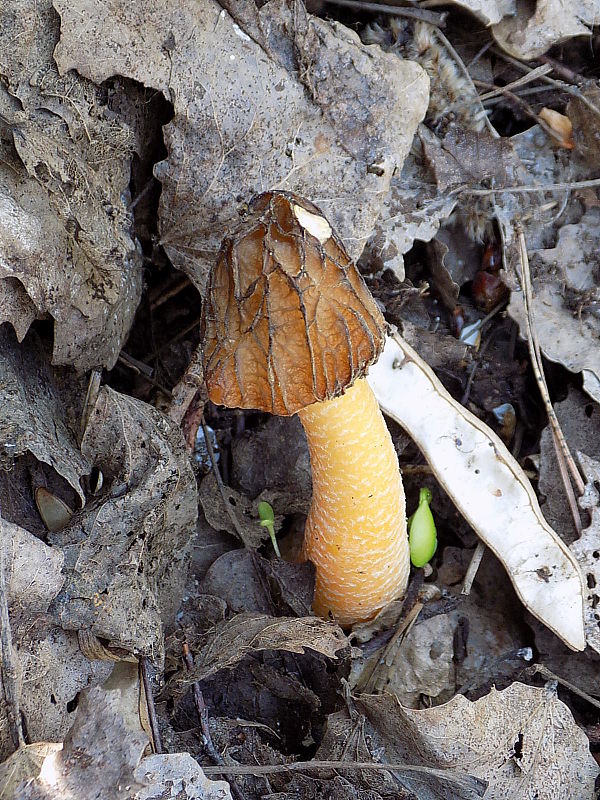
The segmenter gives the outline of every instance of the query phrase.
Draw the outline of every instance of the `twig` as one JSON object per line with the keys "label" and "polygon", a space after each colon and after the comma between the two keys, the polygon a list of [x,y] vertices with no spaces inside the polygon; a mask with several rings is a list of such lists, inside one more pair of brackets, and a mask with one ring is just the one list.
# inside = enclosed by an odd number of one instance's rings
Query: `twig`
{"label": "twig", "polygon": [[118,357],[118,361],[125,367],[133,371],[150,384],[161,391],[169,398],[171,398],[172,394],[170,390],[154,379],[151,375],[153,369],[144,363],[134,358],[123,351],[122,350]]}
{"label": "twig", "polygon": [[587,180],[559,183],[497,187],[488,189],[477,189],[466,186],[460,187],[450,192],[450,196],[454,194],[467,194],[473,196],[485,196],[490,194],[503,193],[529,193],[572,190],[590,188],[594,188],[600,186],[600,178]]}
{"label": "twig", "polygon": [[[521,97],[510,90],[508,86],[498,87],[485,81],[475,81],[476,85],[492,90],[485,95],[480,95],[482,102],[487,98],[495,97],[497,94],[501,94],[519,106],[525,114],[535,120],[541,129],[556,142],[562,143],[563,138],[545,122],[527,102]],[[531,77],[535,73],[531,73],[524,78]]]}
{"label": "twig", "polygon": [[[540,76],[540,80],[578,99],[596,114],[600,116],[600,108],[593,103],[583,94],[579,88],[574,88],[570,85],[562,81],[559,81],[548,76]],[[534,69],[512,57],[500,49],[494,49],[494,53],[517,68],[525,72],[530,72]]]}
{"label": "twig", "polygon": [[[551,71],[549,64],[538,68],[532,72],[501,87],[485,83],[484,86],[492,86],[491,90],[483,94],[479,95],[479,99],[482,103],[488,100],[504,94],[508,92],[511,93],[513,89],[518,88],[537,79]],[[445,107],[444,113],[473,104],[471,99],[464,99],[451,103]],[[483,82],[473,80],[474,86]]]}
{"label": "twig", "polygon": [[398,771],[418,773],[435,776],[454,783],[454,785],[472,788],[472,780],[460,776],[453,772],[451,767],[445,770],[394,762],[390,763],[315,760],[293,762],[288,764],[227,767],[203,767],[203,771],[208,775],[222,774],[243,775],[263,775],[278,774],[286,772],[302,772],[320,769],[327,769],[347,771],[371,770],[376,771]]}
{"label": "twig", "polygon": [[439,27],[444,27],[447,16],[447,12],[434,12],[423,9],[369,2],[362,2],[362,0],[324,0],[331,4],[343,7],[351,8],[357,11],[370,11],[424,21]]}
{"label": "twig", "polygon": [[579,535],[581,533],[582,525],[577,503],[569,477],[569,471],[576,488],[580,495],[584,493],[585,485],[571,454],[552,405],[543,370],[543,364],[538,340],[535,331],[533,317],[533,298],[528,258],[525,238],[521,227],[517,226],[516,230],[519,246],[521,280],[524,296],[526,328],[528,344],[533,370],[548,417],[552,433],[558,463],[576,529]]}
{"label": "twig", "polygon": [[148,714],[153,741],[154,752],[159,755],[163,752],[158,723],[151,685],[149,677],[148,665],[149,663],[147,655],[140,658],[140,673],[141,673]]}
{"label": "twig", "polygon": [[4,524],[0,517],[0,648],[1,652],[0,675],[3,687],[10,733],[14,744],[17,749],[25,745],[19,704],[18,681],[18,664],[13,647],[8,606],[8,596],[5,572],[5,543],[9,540],[3,528]]}
{"label": "twig", "polygon": [[461,594],[467,596],[470,594],[472,586],[486,549],[485,545],[480,540],[477,544],[465,576],[461,590]]}
{"label": "twig", "polygon": [[[228,773],[230,769],[236,770],[236,767],[231,768],[227,766],[222,756],[213,743],[210,731],[209,722],[208,709],[204,701],[203,694],[200,688],[198,680],[192,683],[194,701],[195,707],[199,718],[202,735],[202,742],[207,755],[217,767],[225,767],[221,772]],[[192,670],[194,665],[192,656],[187,642],[183,642],[182,648],[183,660],[188,671]],[[244,800],[244,795],[235,783],[231,781],[230,786],[232,794],[237,800]],[[205,773],[209,767],[202,767]]]}
{"label": "twig", "polygon": [[548,680],[553,680],[564,686],[572,692],[588,702],[590,704],[600,710],[600,702],[567,680],[553,673],[541,664],[535,664],[525,670],[526,674],[533,675],[538,673]]}

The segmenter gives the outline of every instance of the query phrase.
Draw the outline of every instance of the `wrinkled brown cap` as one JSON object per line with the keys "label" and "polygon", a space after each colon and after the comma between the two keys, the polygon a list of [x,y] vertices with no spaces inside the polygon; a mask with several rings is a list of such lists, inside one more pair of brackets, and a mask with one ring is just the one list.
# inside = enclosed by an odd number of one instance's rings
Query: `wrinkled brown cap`
{"label": "wrinkled brown cap", "polygon": [[206,299],[203,305],[201,329],[205,377],[210,399],[215,403],[230,407],[251,408],[282,415],[290,415],[317,401],[338,396],[378,358],[384,343],[384,320],[362,278],[324,217],[312,203],[288,193],[270,192],[255,197],[244,221],[223,243],[216,263],[211,272]]}

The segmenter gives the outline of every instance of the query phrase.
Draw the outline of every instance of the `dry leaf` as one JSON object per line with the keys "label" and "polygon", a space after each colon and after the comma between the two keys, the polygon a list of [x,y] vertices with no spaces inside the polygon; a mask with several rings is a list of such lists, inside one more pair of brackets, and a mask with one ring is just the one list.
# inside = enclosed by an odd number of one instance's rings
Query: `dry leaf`
{"label": "dry leaf", "polygon": [[104,91],[73,73],[60,77],[52,56],[59,35],[58,21],[50,0],[16,0],[0,13],[0,51],[2,55],[0,109],[13,145],[3,142],[0,170],[0,321],[10,321],[21,339],[35,316],[50,314],[54,321],[54,364],[73,364],[82,370],[99,366],[113,367],[129,329],[141,294],[141,252],[133,241],[131,216],[126,205],[135,135],[108,107]]}
{"label": "dry leaf", "polygon": [[579,501],[581,506],[589,511],[591,522],[589,526],[582,531],[580,538],[571,545],[570,549],[578,560],[587,582],[585,610],[586,639],[596,652],[600,653],[600,595],[599,591],[600,583],[600,461],[589,457],[579,451],[578,458],[587,480],[586,492]]}
{"label": "dry leaf", "polygon": [[[521,800],[567,800],[591,797],[599,768],[589,751],[589,743],[584,733],[575,723],[571,713],[550,688],[537,688],[515,683],[500,692],[494,690],[473,704],[460,694],[444,705],[421,711],[404,708],[394,698],[387,696],[362,696],[356,700],[357,708],[369,719],[375,738],[373,746],[383,748],[385,760],[416,763],[449,770],[451,774],[466,772],[488,782],[485,800],[505,800],[512,797]],[[418,796],[420,800],[439,796],[419,790]]]}
{"label": "dry leaf", "polygon": [[490,28],[497,42],[504,50],[515,58],[526,60],[534,59],[545,53],[550,47],[576,36],[590,36],[592,26],[598,23],[598,6],[596,0],[577,0],[568,4],[560,0],[537,0],[533,14],[531,4],[526,0],[517,0],[517,11]]}
{"label": "dry leaf", "polygon": [[[556,247],[537,251],[531,265],[537,267],[533,287],[533,324],[543,353],[548,359],[561,363],[571,371],[582,373],[584,390],[600,403],[600,349],[597,344],[600,333],[600,320],[597,315],[600,302],[596,276],[600,218],[600,208],[590,208],[577,224],[565,225],[560,229]],[[521,331],[525,331],[525,312],[522,292],[513,292],[508,309],[509,315],[518,322]]]}
{"label": "dry leaf", "polygon": [[452,0],[452,5],[468,10],[487,26],[497,23],[505,16],[513,16],[516,12],[516,8],[517,0]]}
{"label": "dry leaf", "polygon": [[368,380],[384,412],[405,428],[429,461],[436,477],[462,514],[484,542],[503,563],[519,597],[531,613],[551,629],[573,649],[582,650],[585,646],[583,623],[583,579],[577,563],[566,546],[543,518],[534,492],[525,474],[498,437],[482,422],[451,397],[431,370],[399,336],[389,337],[379,362],[371,367]]}
{"label": "dry leaf", "polygon": [[209,267],[223,237],[238,218],[239,205],[257,193],[274,187],[294,191],[318,204],[340,235],[352,257],[358,256],[373,227],[394,171],[400,168],[427,103],[428,78],[419,66],[361,44],[356,34],[338,23],[307,16],[302,5],[273,0],[236,23],[220,5],[210,0],[186,0],[175,7],[166,0],[135,8],[125,2],[54,0],[61,19],[61,39],[54,53],[61,72],[73,69],[99,83],[118,73],[161,91],[174,104],[175,118],[165,129],[165,142],[169,155],[154,171],[163,184],[160,211],[162,241],[171,259],[203,291]]}
{"label": "dry leaf", "polygon": [[215,531],[226,531],[241,540],[246,548],[253,549],[260,547],[263,541],[269,538],[269,534],[265,527],[261,527],[256,504],[240,493],[228,486],[224,486],[224,494],[236,521],[235,525],[226,507],[214,475],[211,471],[201,482],[200,487],[199,500],[208,523]]}
{"label": "dry leaf", "polygon": [[[591,81],[580,88],[581,97],[572,97],[567,106],[567,113],[573,125],[576,150],[582,154],[589,167],[596,170],[600,165],[600,143],[598,139],[597,132],[600,115],[600,87],[596,81]],[[596,110],[590,108],[583,99],[594,106]]]}
{"label": "dry leaf", "polygon": [[23,746],[11,754],[0,766],[0,783],[2,800],[13,800],[18,785],[33,778],[38,776],[42,765],[47,756],[57,753],[62,747],[62,743],[52,742],[39,742]]}
{"label": "dry leaf", "polygon": [[61,572],[65,557],[61,551],[48,546],[24,529],[0,518],[0,546],[4,551],[4,562],[9,604],[25,608],[31,612],[46,611],[50,603],[60,590],[65,579]]}
{"label": "dry leaf", "polygon": [[148,756],[141,761],[134,773],[135,780],[144,785],[132,796],[131,800],[232,800],[229,784],[222,780],[211,780],[207,778],[196,760],[188,753],[173,753]]}
{"label": "dry leaf", "polygon": [[102,472],[104,480],[101,494],[95,497],[67,528],[51,535],[52,545],[64,548],[66,583],[53,606],[64,628],[74,630],[87,629],[116,646],[132,651],[152,654],[160,660],[162,649],[162,625],[171,621],[179,604],[185,583],[191,538],[194,534],[197,511],[196,484],[180,429],[152,406],[103,387],[100,392],[82,441],[82,451]]}
{"label": "dry leaf", "polygon": [[337,624],[314,617],[297,618],[287,617],[274,618],[263,614],[254,614],[244,613],[217,625],[210,631],[195,657],[193,670],[178,676],[181,683],[189,683],[196,680],[204,680],[222,669],[230,669],[246,656],[256,651],[280,649],[296,653],[304,653],[305,649],[313,650],[330,658],[335,658],[338,651],[350,646],[348,640]]}
{"label": "dry leaf", "polygon": [[[353,770],[349,772],[339,771],[352,785],[352,800],[361,792],[367,797],[384,798],[406,798],[422,800],[474,800],[485,796],[486,782],[475,776],[468,759],[458,766],[443,763],[440,769],[413,738],[414,749],[410,750],[408,757],[396,758],[396,750],[403,745],[405,737],[400,735],[396,744],[393,733],[388,739],[387,730],[379,736],[378,720],[369,721],[350,704],[350,717],[347,712],[337,712],[328,716],[323,738],[315,759],[324,760],[382,764],[387,763],[398,763],[409,768],[399,767],[393,770]],[[387,702],[386,709],[400,707],[397,700],[387,695],[380,700]],[[390,714],[383,711],[381,724],[386,727]],[[361,695],[365,702],[375,698],[365,695]],[[447,745],[444,738],[440,747]],[[415,766],[417,770],[411,771],[410,766]]]}
{"label": "dry leaf", "polygon": [[[18,672],[16,679],[20,708],[26,722],[28,736],[34,741],[60,741],[70,727],[80,691],[103,682],[112,668],[112,663],[97,661],[90,661],[81,653],[76,633],[62,631],[48,616],[39,613],[26,616],[21,613],[12,617],[12,635],[18,661]],[[5,714],[6,710],[2,687],[0,683],[0,759],[13,751],[14,747]]]}
{"label": "dry leaf", "polygon": [[127,703],[120,689],[104,690],[99,687],[83,693],[73,725],[62,745],[40,742],[20,750],[0,767],[0,776],[8,774],[8,782],[2,782],[2,800],[64,800],[68,798],[92,798],[98,800],[232,800],[227,782],[208,780],[197,762],[187,753],[141,757],[149,740],[133,718],[133,727],[125,721]]}
{"label": "dry leaf", "polygon": [[[564,484],[560,475],[551,427],[547,426],[541,433],[538,490],[543,499],[542,508],[544,516],[565,542],[569,545],[578,538],[569,504],[566,500]],[[558,421],[572,453],[583,450],[588,457],[600,459],[600,407],[594,404],[586,394],[571,386],[567,398],[563,401],[553,404]]]}
{"label": "dry leaf", "polygon": [[37,461],[45,463],[66,480],[79,497],[79,501],[82,506],[86,499],[80,483],[80,478],[90,472],[90,462],[79,450],[75,437],[65,418],[64,400],[57,387],[40,342],[35,335],[19,346],[16,342],[14,335],[6,325],[0,328],[0,412],[0,468],[11,471],[17,458],[29,452]]}
{"label": "dry leaf", "polygon": [[521,162],[516,155],[512,143],[506,137],[495,138],[487,131],[480,133],[453,127],[441,141],[431,132],[421,126],[419,133],[425,161],[432,171],[440,192],[444,192],[451,186],[466,184],[471,186],[486,181],[493,181],[493,185],[499,187],[516,184],[518,172],[522,169]]}
{"label": "dry leaf", "polygon": [[[404,279],[404,262],[403,255],[411,249],[415,240],[430,241],[436,234],[442,221],[448,218],[458,202],[458,197],[441,194],[433,184],[423,158],[416,158],[411,152],[406,159],[402,173],[393,177],[390,190],[384,198],[380,218],[376,221],[374,231],[367,243],[363,257],[380,268],[392,270],[400,281]],[[420,132],[426,130],[423,125],[419,127]]]}

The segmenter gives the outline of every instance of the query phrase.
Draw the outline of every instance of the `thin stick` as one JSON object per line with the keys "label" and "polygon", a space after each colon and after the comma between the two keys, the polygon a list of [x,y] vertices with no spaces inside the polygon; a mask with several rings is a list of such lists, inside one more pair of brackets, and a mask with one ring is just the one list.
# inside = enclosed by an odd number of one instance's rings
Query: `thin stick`
{"label": "thin stick", "polygon": [[153,695],[149,675],[149,661],[147,656],[140,657],[140,670],[142,678],[149,720],[152,734],[154,750],[157,755],[163,752]]}
{"label": "thin stick", "polygon": [[[488,93],[492,98],[498,93],[504,96],[520,107],[524,113],[536,121],[542,130],[556,142],[562,144],[563,138],[546,123],[526,101],[506,87],[496,87],[492,84],[482,81],[476,81],[476,85],[493,90]],[[483,95],[479,97],[483,101],[487,95]],[[524,77],[530,77],[535,73],[530,73],[530,75]]]}
{"label": "thin stick", "polygon": [[526,328],[528,344],[533,370],[548,417],[551,429],[561,475],[577,532],[581,533],[582,525],[577,503],[568,474],[567,467],[570,472],[576,488],[580,496],[584,493],[585,485],[571,454],[552,405],[543,370],[543,364],[538,340],[535,332],[533,316],[533,298],[528,258],[525,239],[521,227],[516,228],[519,245],[521,280],[524,295]]}
{"label": "thin stick", "polygon": [[[208,709],[204,701],[203,695],[198,681],[194,681],[192,685],[193,689],[194,704],[199,718],[202,735],[202,742],[207,755],[217,767],[222,767],[226,768],[220,772],[228,773],[229,769],[226,764],[222,756],[213,743],[210,731],[209,722]],[[194,664],[193,659],[187,642],[184,642],[182,646],[183,659],[188,671],[192,671]],[[232,794],[237,800],[244,800],[244,795],[235,783],[231,781],[230,786]],[[211,768],[203,767],[203,772]]]}
{"label": "thin stick", "polygon": [[[544,65],[514,81],[511,82],[505,86],[495,86],[489,91],[483,94],[479,95],[479,99],[482,103],[488,100],[504,94],[524,85],[533,81],[550,72],[552,68],[548,65]],[[473,104],[470,99],[464,99],[452,103],[446,106],[443,113]],[[474,85],[482,83],[474,80]],[[488,82],[484,86],[491,86]]]}
{"label": "thin stick", "polygon": [[201,421],[205,442],[208,452],[212,468],[223,503],[236,532],[242,541],[244,541],[244,536],[239,522],[233,510],[229,501],[226,496],[224,483],[219,470],[216,459],[209,432],[204,419],[204,415],[202,415]]}
{"label": "thin stick", "polygon": [[3,529],[4,523],[0,517],[0,642],[1,654],[0,675],[3,687],[10,733],[14,744],[17,749],[25,745],[19,704],[18,681],[18,662],[13,648],[8,605],[8,596],[5,572],[5,548],[4,543],[8,539]]}
{"label": "thin stick", "polygon": [[[567,83],[545,76],[540,76],[540,80],[557,88],[565,92],[578,99],[596,114],[600,116],[600,109],[583,94],[579,88],[574,88]],[[528,72],[532,71],[532,68],[518,60],[510,56],[503,51],[495,49],[494,53],[522,71]]]}
{"label": "thin stick", "polygon": [[600,187],[600,178],[587,180],[559,183],[554,183],[542,185],[525,185],[517,186],[497,187],[489,189],[476,189],[466,186],[457,188],[449,193],[450,195],[457,194],[467,194],[473,196],[486,196],[490,194],[501,193],[509,193],[513,194],[560,191]]}
{"label": "thin stick", "polygon": [[288,764],[227,767],[203,767],[203,771],[208,775],[222,774],[241,775],[268,775],[289,772],[302,772],[320,769],[331,769],[352,772],[362,770],[385,771],[397,771],[419,773],[427,775],[432,775],[466,788],[472,788],[472,779],[464,778],[453,773],[451,767],[445,770],[394,762],[390,763],[315,760],[293,762]]}
{"label": "thin stick", "polygon": [[466,573],[461,590],[461,595],[469,596],[473,583],[485,552],[486,548],[483,542],[478,542]]}
{"label": "thin stick", "polygon": [[444,27],[447,16],[447,12],[434,12],[418,8],[414,9],[403,6],[390,5],[371,2],[362,2],[362,0],[325,0],[325,2],[338,6],[351,8],[358,11],[370,11],[424,21],[439,27]]}
{"label": "thin stick", "polygon": [[435,32],[442,43],[454,60],[470,86],[474,94],[473,103],[479,106],[486,125],[494,138],[500,138],[500,136],[488,118],[487,113],[480,100],[479,95],[472,78],[460,56],[444,33],[438,27]]}
{"label": "thin stick", "polygon": [[556,681],[567,688],[572,692],[588,702],[590,704],[600,710],[600,702],[567,680],[553,673],[541,664],[534,664],[526,670],[527,673],[533,675],[537,673],[541,674],[546,679]]}
{"label": "thin stick", "polygon": [[169,398],[170,398],[172,394],[170,390],[154,379],[150,374],[153,370],[151,367],[121,351],[118,357],[118,362],[122,364],[126,368],[130,369],[140,376],[144,380],[162,392]]}

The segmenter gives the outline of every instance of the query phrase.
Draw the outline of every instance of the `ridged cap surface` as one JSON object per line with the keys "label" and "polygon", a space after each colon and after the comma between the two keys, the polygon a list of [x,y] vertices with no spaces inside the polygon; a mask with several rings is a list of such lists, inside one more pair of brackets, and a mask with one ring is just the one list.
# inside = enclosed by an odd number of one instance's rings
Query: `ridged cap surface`
{"label": "ridged cap surface", "polygon": [[385,326],[382,315],[359,273],[325,218],[313,204],[295,195],[281,192],[268,192],[254,198],[244,221],[224,241],[209,279],[207,295],[203,304],[201,329],[205,378],[210,399],[215,403],[230,407],[251,408],[281,415],[290,415],[315,402],[339,396],[377,359],[383,347]]}

